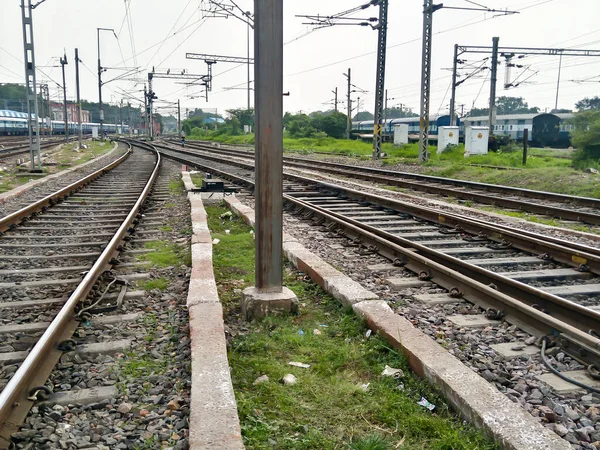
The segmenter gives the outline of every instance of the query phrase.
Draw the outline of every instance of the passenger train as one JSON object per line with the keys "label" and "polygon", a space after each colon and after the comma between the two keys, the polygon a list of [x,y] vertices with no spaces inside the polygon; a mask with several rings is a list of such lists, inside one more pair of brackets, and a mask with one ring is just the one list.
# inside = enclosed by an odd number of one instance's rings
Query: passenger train
{"label": "passenger train", "polygon": [[[28,135],[27,118],[27,113],[5,110],[0,110],[0,136],[7,135]],[[39,126],[40,134],[47,134],[58,135],[65,134],[65,125],[64,121],[50,121],[50,126],[45,122],[39,119]],[[129,133],[129,125],[108,124],[104,123],[102,128],[109,134],[125,134]],[[100,123],[82,123],[82,130],[83,134],[92,134],[92,129],[96,127],[99,131]],[[69,134],[75,134],[79,128],[76,122],[68,122]]]}
{"label": "passenger train", "polygon": [[[574,117],[572,113],[556,114],[541,113],[541,114],[497,115],[493,133],[497,136],[508,136],[515,141],[522,141],[525,129],[528,129],[528,141],[538,146],[570,146],[570,131],[574,128],[568,120]],[[383,131],[384,141],[393,141],[394,124],[408,124],[409,140],[418,140],[420,131],[420,117],[415,117],[385,120]],[[465,117],[456,119],[459,127],[460,141],[464,140],[464,128],[470,126],[488,126],[488,116],[480,117]],[[352,132],[355,137],[362,138],[372,138],[373,126],[374,121],[352,122]],[[432,116],[430,120],[430,136],[436,139],[439,126],[450,126],[450,115]]]}

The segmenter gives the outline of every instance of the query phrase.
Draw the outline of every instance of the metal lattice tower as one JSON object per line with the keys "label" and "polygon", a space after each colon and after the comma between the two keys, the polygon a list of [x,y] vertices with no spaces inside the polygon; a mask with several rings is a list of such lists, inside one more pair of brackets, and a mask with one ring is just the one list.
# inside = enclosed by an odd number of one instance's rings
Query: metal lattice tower
{"label": "metal lattice tower", "polygon": [[38,117],[38,104],[36,78],[35,56],[34,49],[33,24],[31,0],[21,0],[23,37],[24,41],[24,54],[26,81],[27,96],[28,126],[31,164],[31,169],[35,171],[35,155],[37,155],[37,168],[41,169],[40,141]]}
{"label": "metal lattice tower", "polygon": [[380,159],[381,155],[383,114],[383,110],[385,98],[384,84],[385,80],[386,54],[387,32],[388,0],[380,0],[380,5],[378,29],[377,73],[376,76],[376,93],[373,138],[373,159]]}
{"label": "metal lattice tower", "polygon": [[433,13],[443,5],[434,5],[432,0],[424,0],[423,23],[422,54],[422,69],[421,88],[420,111],[420,128],[419,151],[419,162],[423,162],[427,161],[429,157],[428,150],[429,136],[430,90],[431,68],[432,23],[433,21]]}

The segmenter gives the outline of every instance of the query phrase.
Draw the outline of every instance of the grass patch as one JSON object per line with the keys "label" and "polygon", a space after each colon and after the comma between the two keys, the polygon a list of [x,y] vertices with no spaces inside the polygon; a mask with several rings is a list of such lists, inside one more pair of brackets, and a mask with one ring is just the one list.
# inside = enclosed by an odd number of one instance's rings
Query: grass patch
{"label": "grass patch", "polygon": [[[299,316],[270,317],[262,321],[245,324],[249,328],[233,339],[229,356],[244,441],[247,449],[394,449],[495,449],[499,448],[470,426],[466,426],[450,411],[442,398],[426,383],[410,373],[406,359],[393,350],[378,336],[365,337],[366,327],[360,319],[288,265],[285,272],[285,284],[297,294],[301,305]],[[223,216],[228,210],[221,206],[207,206],[211,235],[221,241],[213,247],[213,260],[219,292],[227,318],[239,315],[240,291],[254,281],[254,241],[251,229],[238,218]],[[386,364],[404,370],[405,376],[399,380],[380,375]],[[293,373],[299,380],[295,386],[285,386],[278,381],[287,373]],[[416,403],[423,397],[437,405],[432,413]],[[309,369],[296,368],[288,365],[289,360],[311,364]],[[254,379],[267,374],[270,382],[254,386]]]}
{"label": "grass patch", "polygon": [[497,208],[484,206],[482,209],[499,214],[511,217],[522,219],[530,222],[535,223],[556,227],[566,228],[582,232],[596,234],[600,234],[600,229],[581,224],[574,224],[562,222],[557,219],[549,219],[530,214],[525,212],[513,211],[508,211]]}
{"label": "grass patch", "polygon": [[204,179],[204,178],[202,175],[198,174],[191,174],[191,179],[193,183],[196,187],[200,188],[202,187],[202,183]]}
{"label": "grass patch", "polygon": [[139,285],[143,290],[150,291],[154,289],[158,289],[162,291],[166,290],[169,284],[169,282],[165,278],[162,277],[154,279],[142,282],[139,282]]}
{"label": "grass patch", "polygon": [[178,178],[179,179],[171,180],[169,183],[169,189],[171,193],[176,194],[181,194],[185,192],[185,186],[182,179]]}
{"label": "grass patch", "polygon": [[[191,266],[191,254],[188,247],[165,241],[154,241],[145,243],[145,248],[155,250],[148,253],[138,255],[137,258],[140,261],[144,261],[149,263],[155,267],[164,267],[175,266],[181,264]],[[170,231],[173,227],[165,226],[163,231]]]}

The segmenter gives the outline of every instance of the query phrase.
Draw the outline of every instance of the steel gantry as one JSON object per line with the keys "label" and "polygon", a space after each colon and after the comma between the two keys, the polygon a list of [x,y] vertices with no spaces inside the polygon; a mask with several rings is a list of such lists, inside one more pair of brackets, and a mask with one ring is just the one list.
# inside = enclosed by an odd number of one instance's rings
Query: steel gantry
{"label": "steel gantry", "polygon": [[146,104],[146,112],[149,122],[149,135],[152,140],[154,136],[153,130],[154,126],[153,115],[153,101],[158,98],[153,90],[153,78],[169,79],[188,80],[190,84],[197,84],[206,86],[207,98],[208,101],[208,92],[211,86],[212,73],[210,70],[209,74],[203,75],[186,73],[185,69],[181,73],[171,72],[170,69],[164,72],[156,72],[153,67],[152,71],[148,73],[148,90],[145,94]]}
{"label": "steel gantry", "polygon": [[[458,64],[463,63],[459,56],[467,53],[492,55],[491,68],[490,104],[489,111],[489,119],[490,133],[493,129],[496,114],[496,90],[498,57],[503,57],[507,62],[507,72],[513,64],[511,62],[514,57],[533,56],[559,56],[561,59],[559,65],[560,70],[563,56],[588,57],[600,57],[600,50],[586,49],[540,48],[526,47],[498,47],[498,37],[493,37],[493,46],[472,46],[455,44],[454,51],[450,107],[451,124],[455,126],[456,122],[455,103],[456,105],[456,87],[466,80],[457,80]],[[557,82],[557,89],[555,107],[556,109],[558,105],[558,90],[560,77]],[[504,82],[506,86],[509,86],[508,82]]]}

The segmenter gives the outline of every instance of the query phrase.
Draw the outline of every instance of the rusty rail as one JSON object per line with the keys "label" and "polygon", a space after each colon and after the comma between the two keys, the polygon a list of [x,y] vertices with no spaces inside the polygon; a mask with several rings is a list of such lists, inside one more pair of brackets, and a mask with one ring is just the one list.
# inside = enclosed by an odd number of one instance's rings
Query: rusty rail
{"label": "rusty rail", "polygon": [[[82,281],[74,291],[3,390],[0,394],[0,449],[7,449],[10,445],[10,435],[18,429],[18,424],[22,422],[36,399],[37,392],[44,390],[43,384],[58,361],[62,352],[59,348],[59,344],[70,338],[77,326],[77,322],[74,314],[77,304],[85,299],[100,276],[110,265],[110,261],[118,254],[119,249],[142,205],[149,193],[158,174],[161,160],[160,154],[155,149],[157,157],[156,164],[149,179],[140,196],[127,216],[113,237]],[[92,174],[99,175],[105,168]],[[42,200],[50,199],[52,195]],[[131,148],[125,156],[130,154]]]}

